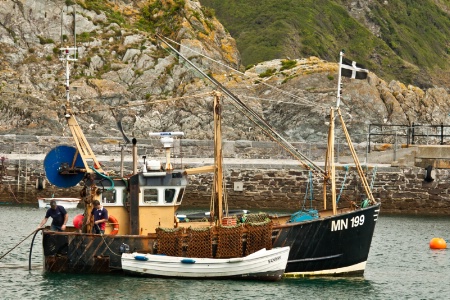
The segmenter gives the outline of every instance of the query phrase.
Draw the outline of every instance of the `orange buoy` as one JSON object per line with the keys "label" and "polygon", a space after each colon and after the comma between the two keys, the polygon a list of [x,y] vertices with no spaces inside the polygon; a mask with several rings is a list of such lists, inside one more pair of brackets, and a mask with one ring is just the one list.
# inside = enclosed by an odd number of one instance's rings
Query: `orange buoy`
{"label": "orange buoy", "polygon": [[442,238],[432,238],[430,242],[430,248],[433,249],[445,249],[447,248],[446,241]]}
{"label": "orange buoy", "polygon": [[119,225],[118,221],[114,216],[110,215],[109,216],[108,221],[113,227],[113,229],[110,234],[112,235],[116,235],[119,231]]}
{"label": "orange buoy", "polygon": [[73,224],[75,228],[79,229],[83,228],[82,227],[84,216],[81,214],[76,215],[73,219]]}

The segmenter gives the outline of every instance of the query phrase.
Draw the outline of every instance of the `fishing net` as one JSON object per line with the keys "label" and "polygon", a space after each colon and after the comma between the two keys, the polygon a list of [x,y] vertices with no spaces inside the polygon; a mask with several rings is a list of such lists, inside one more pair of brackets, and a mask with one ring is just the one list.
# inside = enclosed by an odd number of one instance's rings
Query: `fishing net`
{"label": "fishing net", "polygon": [[186,257],[213,258],[212,247],[212,227],[202,228],[193,228],[191,227],[187,229],[187,250]]}
{"label": "fishing net", "polygon": [[218,226],[217,229],[218,243],[217,247],[216,258],[221,258],[242,257],[243,252],[242,248],[242,244],[243,228],[242,224],[239,224],[235,226]]}
{"label": "fishing net", "polygon": [[248,255],[257,251],[264,248],[268,249],[268,250],[272,248],[272,222],[270,219],[266,219],[266,220],[262,222],[252,223],[246,223],[245,226],[247,230],[247,235],[246,244],[245,255]]}
{"label": "fishing net", "polygon": [[254,223],[265,222],[268,218],[268,214],[266,213],[264,213],[260,212],[262,213],[249,214],[245,215],[245,217],[243,221],[245,223]]}
{"label": "fishing net", "polygon": [[157,241],[157,254],[164,254],[170,256],[182,256],[182,235],[184,231],[184,227],[174,228],[163,228],[159,227],[156,229]]}

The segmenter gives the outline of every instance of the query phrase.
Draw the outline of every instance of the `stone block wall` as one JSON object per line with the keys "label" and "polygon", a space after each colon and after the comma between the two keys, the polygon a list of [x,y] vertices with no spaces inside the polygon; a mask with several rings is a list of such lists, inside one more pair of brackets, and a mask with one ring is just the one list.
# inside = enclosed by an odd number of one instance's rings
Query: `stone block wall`
{"label": "stone block wall", "polygon": [[[293,211],[303,208],[323,209],[322,178],[314,177],[312,181],[314,201],[310,201],[310,190],[306,189],[310,181],[309,172],[277,163],[276,158],[267,159],[267,165],[254,165],[242,163],[240,168],[234,166],[225,166],[225,178],[228,197],[228,207],[235,208],[287,210]],[[425,169],[416,167],[386,167],[375,169],[373,166],[366,170],[369,183],[373,188],[374,197],[382,202],[382,213],[446,215],[450,213],[450,174],[448,169],[436,169],[433,182],[425,182]],[[37,203],[36,198],[54,196],[79,197],[79,188],[59,189],[48,184],[43,190],[36,189],[36,179],[44,176],[42,155],[55,146],[61,144],[71,144],[71,140],[67,138],[8,136],[0,136],[0,157],[6,158],[0,161],[0,202]],[[342,167],[337,169],[337,182],[336,187],[339,197],[339,205],[346,206],[353,200],[358,205],[365,197],[356,170],[350,167],[348,171]],[[208,208],[210,203],[212,174],[190,175],[190,184],[185,195],[184,206]],[[225,143],[224,151],[231,157],[247,157],[251,152],[253,157],[284,157],[282,151],[276,150],[273,145],[261,142],[236,141]],[[95,153],[100,155],[113,154],[115,158],[107,162],[108,168],[119,170],[120,160],[120,144],[116,139],[98,138],[90,140]],[[184,156],[203,157],[212,156],[212,143],[208,141],[183,140],[181,148]],[[148,140],[146,144],[139,144],[139,155],[162,157],[159,140]],[[325,149],[320,145],[310,145],[311,152],[320,152]],[[125,174],[131,173],[132,163],[128,160],[125,164]],[[243,191],[234,191],[235,182],[243,183]],[[7,158],[13,154],[23,153],[22,159]],[[331,208],[331,203],[328,199],[327,208]],[[174,157],[181,154],[174,151]],[[125,154],[131,156],[131,146],[130,153]]]}

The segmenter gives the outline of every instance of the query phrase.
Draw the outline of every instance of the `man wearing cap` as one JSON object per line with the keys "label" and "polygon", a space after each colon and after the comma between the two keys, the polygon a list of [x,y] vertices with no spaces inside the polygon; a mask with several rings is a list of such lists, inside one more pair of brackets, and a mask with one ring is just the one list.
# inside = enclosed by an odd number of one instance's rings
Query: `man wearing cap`
{"label": "man wearing cap", "polygon": [[64,231],[66,228],[66,224],[68,220],[68,215],[64,207],[59,205],[57,205],[55,200],[51,200],[50,203],[50,207],[47,211],[45,217],[41,222],[38,228],[41,228],[47,221],[49,217],[52,217],[51,230],[54,231]]}

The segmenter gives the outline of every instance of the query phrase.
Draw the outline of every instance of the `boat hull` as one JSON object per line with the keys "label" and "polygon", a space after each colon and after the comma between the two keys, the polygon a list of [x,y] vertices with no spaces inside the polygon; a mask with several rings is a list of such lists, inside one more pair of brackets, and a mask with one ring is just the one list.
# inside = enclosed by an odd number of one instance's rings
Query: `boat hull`
{"label": "boat hull", "polygon": [[[329,275],[334,276],[362,275],[369,254],[370,246],[380,207],[380,203],[370,207],[331,217],[305,222],[274,225],[273,230],[273,247],[290,247],[288,261],[285,272],[286,276],[294,277],[299,276]],[[61,232],[43,231],[44,269],[50,272],[97,273],[116,271],[122,271],[120,248],[122,244],[127,244],[132,251],[152,254],[155,247],[155,239],[150,236],[126,235],[104,235],[86,234],[74,232]],[[356,217],[358,217],[358,222],[356,227]]]}
{"label": "boat hull", "polygon": [[125,272],[140,275],[156,277],[185,278],[210,279],[241,279],[258,280],[275,281],[281,279],[287,262],[289,251],[289,247],[282,247],[269,250],[263,249],[242,258],[217,259],[211,258],[191,258],[144,254],[132,253],[126,253],[122,254],[122,268]]}
{"label": "boat hull", "polygon": [[288,244],[291,248],[285,274],[288,276],[294,277],[299,276],[330,275],[334,276],[363,275],[374,231],[380,208],[380,203],[376,205],[363,209],[353,211],[348,213],[313,221],[299,223],[289,224],[280,227],[273,243],[273,247],[280,247]]}
{"label": "boat hull", "polygon": [[38,201],[39,208],[50,208],[50,201],[54,200],[55,202],[56,200],[56,204],[62,206],[66,209],[72,209],[77,208],[78,205],[81,199],[77,198],[39,198]]}

